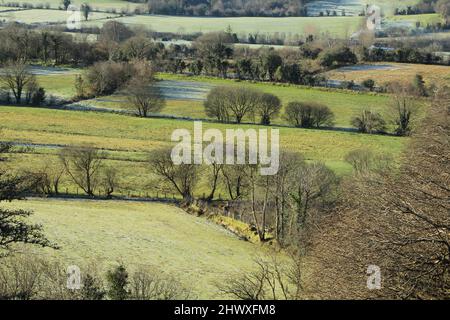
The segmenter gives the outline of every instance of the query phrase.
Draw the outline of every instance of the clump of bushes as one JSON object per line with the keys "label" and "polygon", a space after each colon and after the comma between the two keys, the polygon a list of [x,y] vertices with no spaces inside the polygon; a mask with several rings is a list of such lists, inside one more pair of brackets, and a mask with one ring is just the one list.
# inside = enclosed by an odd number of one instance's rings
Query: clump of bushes
{"label": "clump of bushes", "polygon": [[293,125],[297,127],[306,128],[311,128],[315,127],[318,128],[326,126],[329,127],[334,124],[334,115],[330,109],[326,106],[318,103],[312,102],[291,102],[286,106],[285,116],[286,120]]}
{"label": "clump of bushes", "polygon": [[359,132],[372,134],[379,133],[386,133],[386,122],[380,114],[378,113],[367,110],[363,110],[360,114],[357,115],[352,118],[351,123]]}

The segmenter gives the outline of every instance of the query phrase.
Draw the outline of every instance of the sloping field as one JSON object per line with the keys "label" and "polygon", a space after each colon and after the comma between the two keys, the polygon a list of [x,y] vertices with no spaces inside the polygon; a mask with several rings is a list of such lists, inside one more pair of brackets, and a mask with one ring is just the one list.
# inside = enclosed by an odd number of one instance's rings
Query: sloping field
{"label": "sloping field", "polygon": [[64,265],[77,265],[82,266],[89,262],[94,262],[105,268],[122,262],[131,270],[139,266],[152,266],[167,274],[175,277],[187,286],[193,288],[199,299],[218,298],[213,283],[227,274],[252,268],[254,257],[267,251],[256,245],[241,240],[224,229],[205,219],[192,216],[174,206],[154,203],[107,201],[29,200],[0,205],[4,207],[11,207],[35,211],[32,220],[45,226],[46,235],[60,246],[61,250],[37,249],[39,253],[55,257],[62,261]]}
{"label": "sloping field", "polygon": [[[169,144],[172,132],[176,129],[184,129],[193,130],[193,121],[187,121],[164,119],[145,119],[121,115],[91,112],[67,111],[18,107],[0,107],[0,119],[2,119],[2,140],[24,143],[67,145],[92,145],[99,148],[124,152],[147,152]],[[344,161],[345,155],[352,150],[362,148],[368,148],[380,153],[387,153],[395,156],[399,154],[408,138],[404,138],[375,135],[367,135],[342,131],[334,131],[287,128],[280,128],[280,140],[281,148],[292,151],[302,153],[308,160],[319,160],[324,162],[339,173],[348,172],[349,166]],[[240,128],[244,129],[255,128],[251,125],[243,125],[239,126],[213,123],[203,123],[204,130],[211,128],[216,128],[223,131],[228,128]],[[131,172],[128,179],[132,179],[140,174]],[[256,129],[265,127],[259,126]]]}
{"label": "sloping field", "polygon": [[[287,85],[264,83],[254,83],[242,81],[225,80],[221,79],[201,77],[189,77],[180,75],[162,74],[158,77],[166,81],[197,82],[201,85],[207,84],[211,86],[224,85],[236,85],[249,87],[273,94],[280,98],[284,106],[291,101],[302,101],[322,103],[330,107],[335,116],[335,126],[347,128],[351,127],[350,122],[353,116],[365,109],[369,109],[381,113],[385,113],[387,109],[387,105],[389,101],[389,97],[385,95],[360,93],[352,91],[337,90],[321,88],[311,88],[303,86]],[[172,112],[177,115],[190,116],[189,112],[192,111],[196,115],[204,109],[202,104],[198,102],[192,101],[187,103],[188,108],[169,108],[161,112],[165,113]],[[279,118],[273,122],[287,124],[282,114]]]}
{"label": "sloping field", "polygon": [[[121,0],[94,0],[90,1],[78,0],[71,0],[72,4],[79,6],[84,3],[88,2],[94,10],[110,10],[114,9],[119,12],[123,9],[128,9],[130,11],[142,4],[134,3],[129,1]],[[62,6],[60,0],[43,0],[42,3],[46,3],[50,4],[51,8],[59,8]],[[37,0],[35,2],[39,3],[42,1]]]}
{"label": "sloping field", "polygon": [[[45,23],[49,22],[54,23],[65,23],[70,16],[70,14],[63,10],[56,10],[34,9],[29,10],[20,10],[16,11],[0,12],[0,20],[13,21],[30,24],[35,23]],[[115,17],[116,15],[107,13],[93,12],[89,16],[89,21],[92,21],[100,19],[105,19],[109,17]]]}

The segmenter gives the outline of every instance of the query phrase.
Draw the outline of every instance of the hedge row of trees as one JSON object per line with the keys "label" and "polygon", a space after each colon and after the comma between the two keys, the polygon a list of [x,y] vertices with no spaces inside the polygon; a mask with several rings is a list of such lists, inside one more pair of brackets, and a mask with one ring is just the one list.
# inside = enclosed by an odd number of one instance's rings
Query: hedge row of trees
{"label": "hedge row of trees", "polygon": [[[240,124],[244,119],[248,119],[254,122],[258,118],[259,123],[265,125],[269,125],[273,119],[277,118],[282,107],[281,101],[277,96],[254,89],[236,86],[220,86],[212,89],[208,95],[205,104],[205,111],[208,116],[216,119],[220,122],[229,123],[233,121]],[[291,102],[286,106],[285,117],[288,122],[297,127],[307,128],[327,126],[332,126],[333,122],[334,116],[328,107],[317,103],[295,102]]]}
{"label": "hedge row of trees", "polygon": [[[256,121],[264,125],[270,125],[273,120],[278,118],[282,107],[281,101],[277,96],[254,89],[238,86],[221,86],[211,89],[204,104],[205,112],[207,116],[224,123],[240,123],[245,120],[252,122]],[[425,93],[418,94],[416,86],[403,86],[397,84],[390,87],[392,95],[389,105],[389,119],[386,121],[381,114],[366,109],[352,118],[351,125],[362,133],[386,133],[388,122],[395,125],[395,135],[406,136],[410,134],[418,111],[418,106],[414,97],[420,96]],[[335,116],[328,106],[314,102],[300,101],[292,101],[286,105],[283,117],[287,122],[293,126],[301,128],[310,128],[333,127]],[[423,81],[420,76],[417,80],[420,88],[424,90]]]}
{"label": "hedge row of trees", "polygon": [[420,49],[409,47],[405,47],[397,49],[389,50],[391,49],[380,48],[374,47],[376,48],[368,49],[364,50],[363,55],[363,59],[366,61],[377,62],[388,61],[393,62],[408,63],[431,64],[441,64],[444,62],[442,57],[438,56],[433,52],[426,49]]}
{"label": "hedge row of trees", "polygon": [[[189,71],[194,74],[206,74],[227,77],[230,70],[239,78],[248,79],[278,81],[296,83],[312,83],[321,68],[332,68],[355,63],[357,59],[355,54],[348,48],[340,46],[324,50],[319,46],[305,45],[298,50],[285,50],[281,52],[267,49],[262,50],[235,49],[233,45],[236,35],[231,32],[219,32],[202,35],[193,42],[192,46],[178,45],[172,45],[166,48],[163,44],[154,42],[147,33],[133,31],[119,22],[109,21],[103,27],[99,36],[99,41],[93,43],[86,40],[76,40],[73,36],[57,31],[49,29],[33,31],[13,24],[0,31],[0,39],[2,43],[0,50],[0,62],[13,61],[40,61],[57,65],[62,64],[72,64],[82,66],[91,65],[97,62],[110,60],[117,62],[124,62],[139,59],[151,60],[160,70],[177,73]],[[303,66],[302,61],[315,61],[316,67],[307,64]]]}
{"label": "hedge row of trees", "polygon": [[147,0],[149,13],[157,14],[174,15],[203,16],[214,16],[218,17],[227,16],[272,16],[276,17],[291,16],[307,16],[307,10],[305,4],[309,0],[278,0],[272,1],[250,0],[244,2],[236,0],[214,0],[210,1],[204,0],[186,0],[182,2],[171,0]]}
{"label": "hedge row of trees", "polygon": [[411,15],[427,13],[439,13],[444,19],[446,24],[450,23],[448,19],[450,15],[450,0],[422,0],[414,6],[408,6],[405,8],[396,8],[394,13],[397,15]]}

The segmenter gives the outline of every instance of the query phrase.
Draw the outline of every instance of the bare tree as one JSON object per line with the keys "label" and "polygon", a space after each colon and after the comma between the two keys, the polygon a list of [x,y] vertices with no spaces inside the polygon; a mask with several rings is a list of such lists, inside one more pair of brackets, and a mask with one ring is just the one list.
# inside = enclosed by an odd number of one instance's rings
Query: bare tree
{"label": "bare tree", "polygon": [[[244,172],[249,183],[249,188],[251,208],[250,209],[253,219],[255,225],[258,233],[259,239],[261,242],[266,240],[266,218],[268,207],[268,202],[270,181],[269,176],[261,176],[259,173],[259,165],[247,165]],[[259,216],[261,217],[261,221],[259,221]]]}
{"label": "bare tree", "polygon": [[92,147],[67,147],[60,152],[60,159],[67,173],[76,185],[82,189],[87,195],[94,196],[94,192],[100,181],[101,169],[103,165],[104,153]]}
{"label": "bare tree", "polygon": [[261,124],[268,125],[272,122],[270,121],[279,114],[281,107],[281,103],[280,99],[276,96],[272,94],[267,93],[263,93],[260,97],[257,105],[256,106],[256,112],[260,118]]}
{"label": "bare tree", "polygon": [[388,169],[392,162],[392,158],[388,155],[383,155],[375,154],[372,150],[363,148],[350,151],[345,157],[345,161],[352,165],[353,169],[356,174],[364,174],[373,171],[385,170]]}
{"label": "bare tree", "polygon": [[183,300],[192,298],[191,290],[186,287],[174,278],[162,275],[160,270],[149,268],[140,267],[139,269],[132,274],[130,281],[130,290],[131,298],[137,300]]}
{"label": "bare tree", "polygon": [[254,271],[245,271],[227,276],[222,282],[216,283],[216,286],[221,293],[230,298],[245,300],[292,300],[301,298],[302,286],[301,278],[302,274],[299,259],[294,257],[286,258],[279,257],[273,253],[270,257],[266,258],[259,257],[254,259],[255,267]]}
{"label": "bare tree", "polygon": [[149,163],[150,165],[150,170],[166,183],[174,190],[181,195],[184,200],[188,202],[192,201],[194,194],[193,194],[195,186],[198,181],[198,166],[193,164],[182,164],[178,165],[174,164],[171,158],[171,148],[154,150],[150,155]]}
{"label": "bare tree", "polygon": [[220,75],[226,78],[228,64],[227,59],[231,57],[233,52],[232,43],[233,41],[231,35],[224,32],[210,32],[212,33],[207,33],[197,38],[193,44],[193,48],[197,51],[202,60],[206,72],[212,74]]}
{"label": "bare tree", "polygon": [[334,173],[323,164],[319,162],[309,164],[302,166],[295,172],[296,182],[292,191],[291,194],[292,199],[291,204],[293,212],[289,222],[289,231],[291,235],[305,228],[312,218],[312,209],[322,203],[326,203],[328,197],[332,196],[333,192],[337,185],[337,179]]}
{"label": "bare tree", "polygon": [[253,117],[254,115],[255,109],[260,100],[261,93],[256,90],[242,87],[232,86],[223,86],[212,89],[208,95],[205,105],[205,110],[208,116],[215,117],[220,121],[224,122],[228,122],[231,117],[233,117],[237,123],[241,123],[245,116]]}
{"label": "bare tree", "polygon": [[332,126],[334,121],[334,115],[328,107],[324,105],[313,102],[305,102],[291,101],[287,106],[285,112],[285,118],[288,122],[297,127],[308,128],[326,126]]}
{"label": "bare tree", "polygon": [[117,189],[119,182],[118,172],[116,168],[109,166],[103,170],[102,177],[101,185],[104,189],[105,195],[109,198],[111,198],[113,193]]}
{"label": "bare tree", "polygon": [[222,168],[222,174],[229,198],[232,200],[242,200],[248,193],[248,181],[244,169],[246,165],[224,165]]}
{"label": "bare tree", "polygon": [[386,129],[386,123],[380,114],[367,110],[363,110],[360,114],[353,117],[351,123],[354,127],[358,129],[359,132],[372,134],[375,133],[384,133]]}
{"label": "bare tree", "polygon": [[129,108],[135,111],[138,116],[143,117],[147,117],[151,113],[155,113],[161,111],[165,104],[165,100],[160,89],[154,81],[150,79],[146,80],[139,78],[133,78],[130,82],[126,89],[127,95],[127,99],[129,103]]}
{"label": "bare tree", "polygon": [[111,20],[104,23],[101,29],[100,34],[100,39],[98,40],[105,41],[112,41],[116,43],[119,43],[126,40],[134,35],[133,31],[129,29],[126,25],[120,22],[113,20]]}
{"label": "bare tree", "polygon": [[332,127],[334,124],[334,118],[335,118],[333,113],[328,106],[320,104],[315,104],[312,112],[313,122],[312,120],[313,124],[316,128],[324,127],[322,126]]}
{"label": "bare tree", "polygon": [[210,175],[207,176],[211,190],[209,194],[205,199],[207,201],[212,201],[214,198],[217,188],[219,184],[219,180],[221,175],[222,170],[224,165],[218,163],[214,161],[212,161],[212,163],[208,166],[210,170]]}
{"label": "bare tree", "polygon": [[305,164],[303,157],[300,154],[285,152],[280,153],[280,167],[277,174],[271,177],[271,187],[270,194],[273,199],[275,212],[275,236],[279,243],[284,244],[288,228],[289,218],[291,213],[290,209],[291,195],[290,191],[294,188],[296,181],[297,173]]}
{"label": "bare tree", "polygon": [[226,101],[226,89],[224,92],[224,87],[216,87],[211,89],[204,104],[205,112],[208,117],[215,118],[219,121],[225,123],[230,121],[230,113],[227,108]]}
{"label": "bare tree", "polygon": [[[336,213],[323,220],[313,240],[315,244],[311,256],[314,269],[311,280],[315,284],[308,288],[310,296],[335,299],[344,298],[447,299],[449,298],[450,280],[449,274],[450,246],[449,166],[450,160],[450,119],[449,112],[450,98],[434,100],[433,106],[428,109],[428,114],[422,125],[413,136],[410,148],[405,154],[405,160],[399,169],[374,172],[346,180],[342,188],[343,195],[341,205],[336,209]],[[382,278],[380,290],[366,290],[367,276],[365,272],[370,264],[380,267]]]}
{"label": "bare tree", "polygon": [[227,91],[227,107],[233,115],[237,123],[241,123],[245,116],[249,116],[253,117],[255,109],[258,104],[260,100],[260,92],[256,90],[243,87],[230,87]]}
{"label": "bare tree", "polygon": [[407,136],[411,134],[412,130],[413,118],[417,115],[418,107],[415,99],[408,94],[404,89],[395,93],[389,105],[393,116],[392,122],[396,125],[395,133],[400,136]]}
{"label": "bare tree", "polygon": [[26,64],[20,61],[11,62],[4,68],[0,74],[0,82],[8,89],[12,92],[15,98],[17,104],[21,103],[22,94],[28,83],[35,81],[35,77],[29,72]]}
{"label": "bare tree", "polygon": [[59,188],[61,181],[65,171],[65,167],[56,165],[54,166],[47,164],[41,169],[34,173],[29,174],[36,179],[35,184],[36,186],[42,194],[54,194],[58,195],[60,191]]}

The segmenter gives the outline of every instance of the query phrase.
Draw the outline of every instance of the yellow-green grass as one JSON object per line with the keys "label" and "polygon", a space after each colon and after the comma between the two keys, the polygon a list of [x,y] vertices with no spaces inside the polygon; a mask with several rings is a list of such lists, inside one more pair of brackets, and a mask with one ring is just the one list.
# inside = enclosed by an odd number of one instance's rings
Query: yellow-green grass
{"label": "yellow-green grass", "polygon": [[[112,195],[120,197],[145,198],[168,198],[181,199],[179,195],[171,189],[167,189],[161,185],[160,178],[152,174],[150,165],[144,160],[148,158],[148,153],[139,160],[111,160],[107,159],[103,161],[103,166],[110,167],[117,169],[117,186]],[[48,166],[52,169],[60,167],[60,160],[57,154],[25,153],[20,154],[13,154],[8,157],[10,161],[7,165],[11,172],[36,172]],[[204,166],[200,168],[200,177],[195,186],[194,193],[195,197],[201,197],[210,193],[210,181],[208,180],[210,168]],[[59,187],[59,192],[63,195],[84,195],[83,191],[76,185],[75,185],[68,175],[63,175]],[[347,164],[341,161],[325,161],[326,165],[331,169],[339,176],[347,175],[351,173],[351,167]],[[220,181],[215,195],[215,199],[228,199],[228,194],[225,185]],[[96,189],[95,195],[104,196],[104,188],[100,187]],[[36,148],[35,151],[40,153],[40,148]]]}
{"label": "yellow-green grass", "polygon": [[75,79],[77,75],[76,73],[71,73],[67,74],[47,75],[40,75],[36,76],[38,81],[39,85],[45,89],[47,94],[53,95],[66,98],[72,98],[76,94],[75,87]]}
{"label": "yellow-green grass", "polygon": [[441,15],[437,14],[420,14],[418,15],[397,15],[389,18],[390,20],[395,21],[405,21],[414,23],[419,22],[420,22],[422,26],[425,26],[429,24],[432,25],[436,24],[440,22],[443,22],[443,19]]}
{"label": "yellow-green grass", "polygon": [[[284,106],[293,101],[317,102],[329,106],[335,117],[335,127],[351,128],[351,119],[363,110],[367,109],[384,114],[388,112],[388,106],[390,98],[388,95],[320,88],[313,88],[301,86],[264,83],[255,83],[244,81],[229,80],[206,77],[194,77],[182,75],[175,75],[162,73],[157,76],[162,80],[202,82],[213,86],[222,85],[235,85],[248,87],[274,94],[280,98]],[[381,84],[386,81],[407,79],[411,81],[416,72],[424,75],[426,81],[438,81],[438,79],[450,79],[450,67],[395,64],[395,68],[400,70],[390,71],[383,70],[342,72],[336,71],[330,72],[329,76],[333,79],[362,81],[368,78],[378,79],[377,72],[383,75]],[[38,80],[48,93],[69,98],[75,96],[75,90],[74,86],[76,73],[72,74],[38,76]],[[168,100],[161,114],[195,118],[207,118],[202,101],[194,100]],[[126,96],[120,93],[109,96],[105,96],[83,101],[82,103],[88,106],[118,110],[129,108]],[[283,109],[277,119],[273,119],[273,124],[288,124],[283,115]]]}
{"label": "yellow-green grass", "polygon": [[[0,108],[0,117],[2,124],[2,139],[9,141],[42,144],[81,145],[90,144],[97,147],[112,150],[148,152],[156,148],[169,145],[172,132],[176,129],[186,129],[193,130],[193,122],[189,121],[162,119],[145,119],[121,115],[91,112],[68,111],[4,106]],[[306,159],[322,161],[339,171],[348,170],[348,166],[343,160],[349,151],[360,148],[369,148],[377,152],[398,155],[404,144],[409,139],[388,136],[368,135],[339,131],[312,130],[289,128],[280,128],[280,140],[281,148],[304,154]],[[261,126],[241,125],[231,125],[211,123],[203,123],[204,129],[215,128],[223,131],[228,128],[265,128]]]}
{"label": "yellow-green grass", "polygon": [[358,83],[362,83],[364,80],[373,79],[376,83],[376,85],[382,85],[391,82],[411,83],[415,76],[418,74],[422,75],[427,85],[450,84],[450,66],[429,65],[394,63],[389,62],[387,63],[376,63],[373,65],[388,65],[391,69],[367,70],[361,70],[343,71],[339,69],[328,72],[327,75],[330,79],[350,81],[352,80]]}
{"label": "yellow-green grass", "polygon": [[[4,19],[8,21],[18,21],[29,24],[34,23],[43,23],[47,22],[58,23],[65,23],[69,17],[69,15],[65,10],[61,10],[30,9],[32,10],[22,10],[6,12],[0,12],[0,19]],[[94,21],[100,19],[105,19],[111,17],[116,17],[117,15],[106,13],[96,12],[92,12],[89,17],[89,21]]]}
{"label": "yellow-green grass", "polygon": [[[95,10],[99,9],[100,10],[105,10],[116,9],[119,13],[122,8],[126,9],[127,7],[130,11],[142,4],[140,4],[131,2],[123,0],[94,0],[90,1],[78,0],[72,0],[71,3],[79,7],[82,3],[87,3]],[[51,8],[60,8],[62,5],[60,0],[36,0],[31,2],[46,4],[44,3],[49,3]]]}
{"label": "yellow-green grass", "polygon": [[[188,117],[196,119],[200,119],[207,118],[204,109],[203,102],[196,100],[167,100],[164,107],[160,113],[164,115],[175,116]],[[115,94],[110,96],[100,97],[97,99],[92,99],[83,101],[82,103],[87,106],[92,106],[98,108],[105,108],[113,110],[128,110],[133,113],[134,109],[127,100],[127,96]]]}
{"label": "yellow-green grass", "polygon": [[214,283],[223,279],[225,275],[242,270],[252,270],[255,256],[267,254],[267,249],[249,242],[242,241],[219,226],[203,218],[198,218],[187,214],[175,206],[154,203],[105,201],[27,200],[0,205],[2,207],[32,210],[36,213],[31,217],[32,221],[41,224],[45,227],[45,233],[49,239],[55,242],[62,248],[58,250],[46,249],[35,249],[37,253],[43,256],[58,259],[64,265],[79,265],[80,267],[93,262],[104,270],[110,268],[120,262],[126,265],[130,271],[140,266],[155,267],[165,274],[175,277],[187,287],[192,287],[197,298],[209,299],[219,298]]}
{"label": "yellow-green grass", "polygon": [[[282,17],[278,18],[268,17],[197,17],[175,16],[151,15],[137,15],[135,16],[117,18],[116,20],[124,23],[130,26],[141,26],[161,32],[193,33],[200,32],[225,31],[229,25],[235,33],[247,35],[249,33],[267,33],[269,34],[282,33],[289,37],[291,35],[302,35],[306,34],[325,35],[325,34],[343,37],[348,37],[359,28],[362,17]],[[86,23],[92,25],[101,25],[105,21],[94,21]]]}
{"label": "yellow-green grass", "polygon": [[361,4],[365,6],[366,5],[373,5],[373,4],[377,5],[381,7],[383,11],[383,13],[390,16],[394,14],[394,10],[397,8],[402,9],[404,9],[409,6],[413,6],[420,2],[420,0],[398,0],[394,1],[390,0],[360,0]]}
{"label": "yellow-green grass", "polygon": [[[335,117],[335,127],[351,128],[350,122],[352,118],[363,110],[367,109],[387,115],[390,98],[388,95],[320,88],[313,88],[301,86],[264,83],[258,83],[203,77],[194,77],[182,75],[162,74],[157,76],[162,80],[202,82],[213,86],[222,85],[235,85],[258,89],[262,91],[274,94],[280,98],[284,106],[293,101],[317,102],[329,106]],[[383,81],[376,84],[382,84],[386,82],[395,80],[404,81],[404,79],[412,80],[413,76],[418,73],[423,74],[426,80],[435,82],[439,79],[450,79],[450,67],[440,66],[393,64],[398,70],[391,71],[383,70],[341,72],[335,71],[329,73],[330,78],[342,80],[353,80],[360,82],[368,78],[378,80],[377,71],[381,73]],[[207,118],[202,101],[194,100],[168,100],[161,114],[195,118]],[[39,76],[39,80],[47,92],[66,97],[71,97],[75,94],[74,83],[76,74],[69,75],[53,75]],[[105,96],[94,99],[83,101],[84,105],[101,108],[106,108],[115,110],[126,109],[130,106],[125,96],[119,93],[109,96]],[[283,115],[283,109],[277,119],[273,119],[273,124],[288,124]]]}
{"label": "yellow-green grass", "polygon": [[[198,81],[215,85],[235,85],[258,89],[265,92],[274,94],[280,98],[284,106],[291,101],[315,102],[327,105],[335,115],[335,126],[348,128],[352,118],[363,110],[367,109],[377,112],[384,113],[388,112],[389,95],[371,94],[359,92],[330,89],[320,88],[313,88],[301,86],[263,83],[254,83],[242,81],[226,80],[202,77],[192,77],[180,75],[160,74],[159,77],[164,80]],[[182,116],[195,116],[201,113],[203,106],[200,102],[185,101],[186,108],[183,108],[181,103],[180,108],[176,107],[170,107],[162,113],[171,113]],[[285,124],[288,122],[283,118],[283,109],[280,117],[273,122],[276,124]]]}

